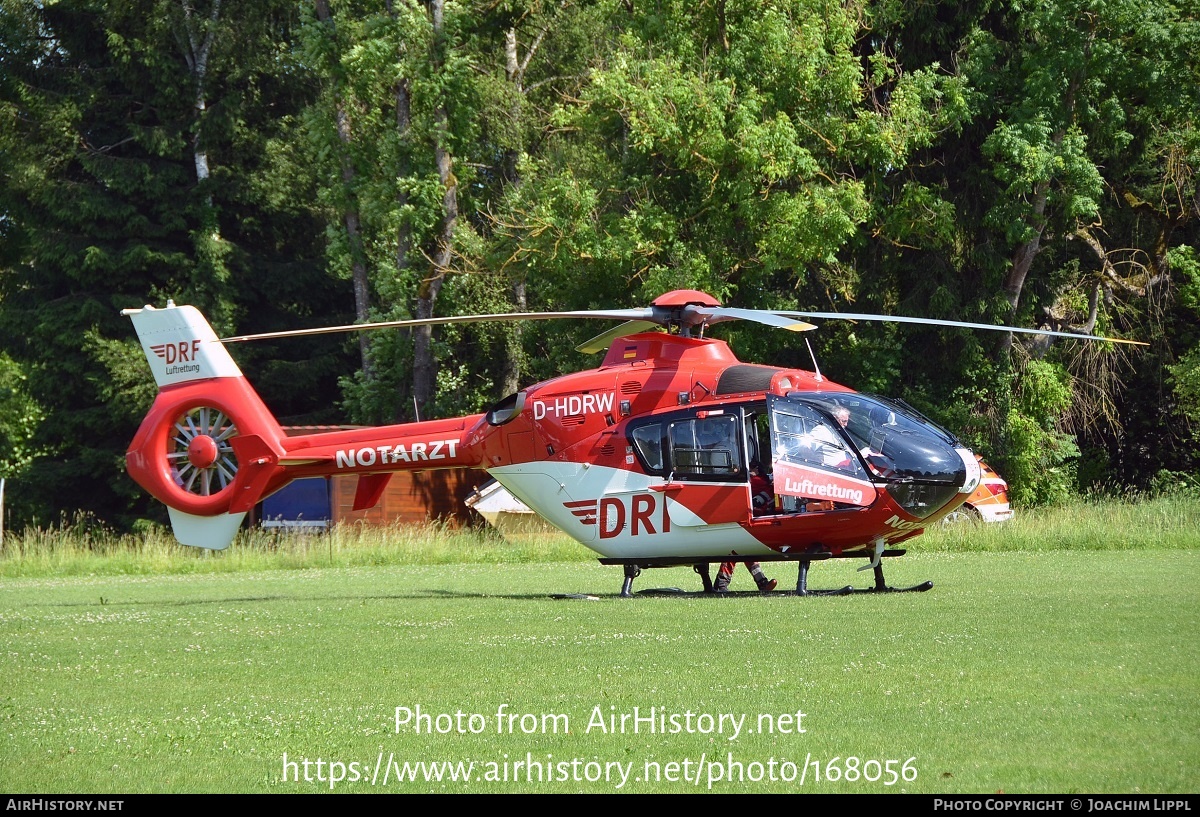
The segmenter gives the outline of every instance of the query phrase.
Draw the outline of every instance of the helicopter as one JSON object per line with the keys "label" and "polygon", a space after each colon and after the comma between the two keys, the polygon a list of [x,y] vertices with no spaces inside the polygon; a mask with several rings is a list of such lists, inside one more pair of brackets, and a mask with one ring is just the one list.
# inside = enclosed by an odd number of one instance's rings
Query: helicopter
{"label": "helicopter", "polygon": [[[620,597],[631,597],[633,581],[646,569],[689,565],[700,577],[704,593],[713,593],[710,565],[732,561],[797,562],[796,595],[809,595],[808,574],[813,561],[863,559],[875,578],[869,588],[842,587],[833,593],[929,590],[933,582],[895,589],[884,580],[883,559],[905,555],[902,545],[961,506],[982,479],[978,459],[957,437],[902,401],[856,391],[812,371],[741,362],[725,341],[705,336],[709,326],[740,319],[799,333],[816,327],[806,319],[887,320],[1134,343],[1121,339],[1054,331],[875,315],[724,308],[713,296],[693,289],[667,292],[645,308],[442,317],[219,338],[198,309],[187,305],[122,310],[131,319],[160,391],[126,452],[127,471],[138,484],[167,506],[174,534],[182,544],[218,550],[230,545],[250,509],[296,478],[357,474],[354,510],[375,506],[394,472],[455,468],[482,469],[553,525],[599,555],[599,562],[624,569]],[[230,355],[225,344],[268,338],[426,324],[558,318],[623,321],[577,347],[587,353],[606,352],[600,366],[531,385],[470,416],[288,437]]]}

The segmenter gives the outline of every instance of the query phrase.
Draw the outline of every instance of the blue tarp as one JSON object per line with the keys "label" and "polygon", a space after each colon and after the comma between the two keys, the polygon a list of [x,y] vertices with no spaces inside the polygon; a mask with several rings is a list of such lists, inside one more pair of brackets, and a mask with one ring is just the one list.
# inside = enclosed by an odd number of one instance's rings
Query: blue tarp
{"label": "blue tarp", "polygon": [[330,493],[330,481],[323,477],[312,477],[293,481],[282,489],[264,500],[262,504],[262,515],[263,525],[269,526],[322,523],[328,525],[332,519],[332,507]]}

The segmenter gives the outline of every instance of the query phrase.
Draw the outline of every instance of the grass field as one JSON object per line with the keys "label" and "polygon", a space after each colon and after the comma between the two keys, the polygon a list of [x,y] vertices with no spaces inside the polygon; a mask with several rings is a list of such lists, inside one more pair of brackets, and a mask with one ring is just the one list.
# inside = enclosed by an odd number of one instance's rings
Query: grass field
{"label": "grass field", "polygon": [[[56,544],[63,570],[27,539],[20,554],[8,542],[0,562],[0,737],[0,776],[6,790],[36,792],[330,791],[347,791],[819,791],[1168,793],[1200,791],[1200,549],[1192,504],[1166,510],[1149,503],[1119,512],[1140,515],[1139,530],[1071,544],[1031,514],[1011,543],[989,541],[999,527],[927,537],[886,567],[893,585],[934,580],[930,593],[802,599],[784,596],[614,598],[621,572],[596,565],[583,550],[495,551],[427,565],[389,550],[370,564],[365,547],[319,540],[247,548],[241,562],[168,553],[154,573],[111,549]],[[851,563],[814,565],[810,586],[866,585]],[[689,570],[644,573],[637,587],[698,584]],[[1107,526],[1077,517],[1064,524],[1089,538]],[[635,709],[646,720],[610,731],[608,716],[634,715]],[[549,593],[593,593],[598,601],[550,599]],[[795,581],[794,566],[770,566],[785,586]],[[740,569],[734,589],[753,587]],[[397,706],[411,713],[397,730]]]}
{"label": "grass field", "polygon": [[[218,553],[179,545],[166,529],[157,529],[135,536],[119,536],[89,524],[76,522],[56,529],[29,529],[0,542],[0,577],[195,574],[339,567],[458,564],[467,562],[501,564],[593,561],[595,554],[563,535],[532,538],[511,544],[489,530],[451,530],[439,526],[378,528],[336,527],[330,535],[280,535],[260,530],[242,533],[233,547]],[[1061,508],[1020,512],[1014,521],[998,525],[967,525],[948,530],[936,525],[915,542],[914,549],[924,552],[947,552],[1093,550],[1200,549],[1200,498],[1178,495],[1140,501],[1099,498]]]}

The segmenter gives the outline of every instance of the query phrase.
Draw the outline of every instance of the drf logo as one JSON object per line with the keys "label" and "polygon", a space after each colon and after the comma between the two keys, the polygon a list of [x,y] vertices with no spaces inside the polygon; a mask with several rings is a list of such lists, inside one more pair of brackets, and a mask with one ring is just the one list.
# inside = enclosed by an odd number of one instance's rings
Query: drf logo
{"label": "drf logo", "polygon": [[585,500],[562,503],[584,525],[599,525],[599,538],[604,539],[616,538],[626,530],[628,520],[629,535],[670,533],[670,520],[665,496],[660,504],[656,494],[635,494],[626,496],[603,497],[598,500]]}
{"label": "drf logo", "polygon": [[201,342],[200,338],[187,341],[181,341],[177,343],[151,345],[151,351],[169,365],[178,362],[188,362],[195,361]]}

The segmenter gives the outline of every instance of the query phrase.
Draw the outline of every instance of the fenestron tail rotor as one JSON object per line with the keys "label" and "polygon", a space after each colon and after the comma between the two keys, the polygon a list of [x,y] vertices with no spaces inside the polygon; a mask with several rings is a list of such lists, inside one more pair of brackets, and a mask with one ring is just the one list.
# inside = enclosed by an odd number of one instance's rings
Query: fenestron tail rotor
{"label": "fenestron tail rotor", "polygon": [[234,481],[239,467],[231,439],[237,435],[237,428],[229,417],[219,409],[207,406],[201,406],[186,411],[175,421],[173,430],[168,437],[166,457],[177,485],[189,493],[202,497],[209,497],[227,489]]}

